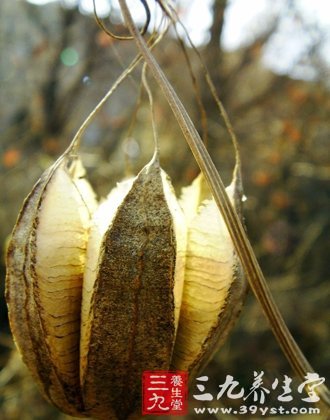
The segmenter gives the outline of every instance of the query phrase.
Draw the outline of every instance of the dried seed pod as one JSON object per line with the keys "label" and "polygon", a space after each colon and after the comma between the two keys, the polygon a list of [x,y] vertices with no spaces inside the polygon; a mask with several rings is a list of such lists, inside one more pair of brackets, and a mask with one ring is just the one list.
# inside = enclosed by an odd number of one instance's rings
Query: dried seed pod
{"label": "dried seed pod", "polygon": [[[190,186],[184,189],[181,202],[187,221],[188,233],[184,287],[178,332],[173,356],[172,365],[175,369],[185,370],[189,372],[192,379],[202,369],[212,356],[215,351],[225,339],[241,309],[242,304],[246,291],[246,283],[243,276],[242,270],[227,228],[214,200],[210,193],[201,174]],[[226,189],[233,203],[238,204],[241,200],[238,192],[237,179]],[[210,199],[205,199],[208,195]]]}
{"label": "dried seed pod", "polygon": [[78,159],[64,155],[48,170],[44,173],[25,201],[12,235],[7,257],[6,295],[9,313],[9,319],[14,338],[24,361],[39,384],[44,396],[63,411],[76,416],[83,413],[83,408],[79,385],[79,348],[81,293],[90,215],[97,204],[90,186],[83,177],[82,165]]}
{"label": "dried seed pod", "polygon": [[81,345],[81,381],[84,403],[88,412],[98,418],[114,418],[125,419],[139,408],[141,393],[141,375],[144,370],[169,369],[172,354],[181,301],[186,240],[186,232],[184,218],[168,178],[161,169],[157,160],[153,160],[139,174],[136,178],[118,186],[110,195],[107,203],[103,204],[95,218],[89,239],[83,291]]}

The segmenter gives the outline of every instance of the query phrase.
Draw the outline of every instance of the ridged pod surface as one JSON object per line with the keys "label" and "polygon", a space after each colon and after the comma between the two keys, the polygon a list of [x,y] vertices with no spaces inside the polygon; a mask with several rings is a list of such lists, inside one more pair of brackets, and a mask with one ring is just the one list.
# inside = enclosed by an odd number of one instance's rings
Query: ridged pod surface
{"label": "ridged pod surface", "polygon": [[95,210],[96,202],[91,187],[83,177],[81,161],[63,156],[48,170],[44,173],[25,201],[12,235],[7,257],[6,296],[9,312],[9,320],[15,341],[25,362],[38,383],[44,396],[63,411],[69,414],[77,416],[84,413],[79,384],[79,356],[80,316],[82,285],[89,225],[91,214]]}
{"label": "ridged pod surface", "polygon": [[186,232],[184,218],[168,178],[161,169],[157,160],[153,161],[143,168],[136,178],[119,185],[110,193],[108,201],[103,204],[95,216],[89,240],[83,293],[82,314],[80,375],[85,407],[90,414],[98,418],[107,419],[114,418],[125,419],[138,410],[140,405],[142,372],[146,370],[167,370],[170,365],[180,310],[184,271],[184,264],[186,241]]}
{"label": "ridged pod surface", "polygon": [[[246,291],[246,285],[240,264],[227,228],[218,208],[207,187],[202,175],[199,175],[191,185],[183,190],[181,202],[187,222],[188,230],[184,287],[179,326],[172,362],[172,368],[188,371],[192,380],[206,364],[225,339],[232,327],[241,309]],[[241,201],[237,186],[237,180],[233,180],[232,184],[227,188],[227,192],[234,206],[238,207]]]}
{"label": "ridged pod surface", "polygon": [[[201,175],[183,193],[180,206],[168,177],[161,168],[156,155],[137,176],[118,184],[98,208],[92,189],[85,179],[81,161],[65,154],[41,177],[25,201],[12,235],[7,257],[6,298],[8,303],[10,324],[18,349],[46,398],[64,412],[75,416],[111,420],[140,418],[141,390],[141,376],[143,371],[176,369],[188,371],[191,380],[197,375],[227,336],[241,308],[246,290],[246,285],[236,253],[224,221]],[[239,214],[241,199],[237,180],[235,179],[226,190]]]}

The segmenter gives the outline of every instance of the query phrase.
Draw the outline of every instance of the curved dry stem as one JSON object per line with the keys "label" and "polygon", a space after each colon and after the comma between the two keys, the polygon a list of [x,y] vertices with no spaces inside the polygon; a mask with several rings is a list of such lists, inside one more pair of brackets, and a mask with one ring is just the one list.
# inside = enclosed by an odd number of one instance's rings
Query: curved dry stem
{"label": "curved dry stem", "polygon": [[215,87],[205,63],[199,51],[194,44],[185,26],[179,16],[176,10],[169,4],[163,4],[162,8],[166,14],[173,23],[174,29],[177,37],[184,48],[185,48],[183,41],[180,38],[177,28],[177,24],[178,22],[183,31],[191,47],[197,56],[201,65],[204,74],[205,80],[207,84],[213,98],[218,108],[220,114],[224,122],[232,142],[235,151],[236,167],[238,167],[240,172],[241,163],[239,145],[236,135],[229,117],[224,106],[221,101],[219,97]]}
{"label": "curved dry stem", "polygon": [[[142,60],[142,55],[140,54],[135,57],[127,67],[120,75],[109,90],[99,102],[87,117],[84,121],[79,128],[70,144],[67,149],[64,153],[64,155],[68,154],[75,155],[80,145],[81,139],[86,130],[93,120],[99,111],[116,90],[121,84],[133,71]],[[167,27],[165,30],[154,39],[153,38],[149,46],[150,49],[154,48],[161,40],[167,31]]]}
{"label": "curved dry stem", "polygon": [[155,120],[155,116],[154,103],[152,92],[149,85],[147,78],[146,71],[147,73],[147,66],[146,62],[143,66],[142,73],[142,82],[145,89],[147,93],[149,101],[151,113],[151,120],[152,124],[153,136],[155,148],[155,153],[158,157],[159,153],[159,146],[157,129]]}
{"label": "curved dry stem", "polygon": [[[96,7],[95,0],[93,0],[93,4],[94,16],[96,21],[101,29],[108,35],[112,38],[118,40],[131,40],[134,38],[130,36],[120,36],[116,35],[106,28],[102,21],[99,17],[97,13]],[[150,14],[150,10],[148,4],[146,0],[140,0],[145,10],[146,16],[146,21],[144,26],[141,32],[141,35],[145,35],[148,29],[150,22],[151,15]]]}
{"label": "curved dry stem", "polygon": [[[140,35],[133,21],[125,0],[119,0],[124,18],[141,54],[148,65],[155,79],[161,88],[166,99],[170,106],[192,152],[210,187],[217,204],[225,221],[251,287],[269,321],[274,334],[292,368],[303,381],[307,372],[313,372],[312,368],[292,336],[273,298],[243,227],[235,211],[231,205],[222,181],[196,129],[183,105],[143,39]],[[326,406],[330,407],[330,393],[326,386],[321,385],[318,389],[320,398]]]}
{"label": "curved dry stem", "polygon": [[79,128],[72,141],[65,153],[74,154],[79,147],[81,138],[90,124],[97,114],[98,112],[119,86],[134,69],[141,60],[141,54],[140,56],[135,57],[128,67],[123,71],[106,94],[95,107],[84,121]]}
{"label": "curved dry stem", "polygon": [[175,24],[174,25],[175,33],[178,39],[179,44],[182,50],[189,72],[192,82],[193,88],[195,92],[196,101],[200,114],[202,134],[202,139],[207,148],[208,142],[208,128],[207,115],[206,110],[203,103],[202,98],[200,86],[196,77],[189,58],[188,52],[183,40],[180,37]]}

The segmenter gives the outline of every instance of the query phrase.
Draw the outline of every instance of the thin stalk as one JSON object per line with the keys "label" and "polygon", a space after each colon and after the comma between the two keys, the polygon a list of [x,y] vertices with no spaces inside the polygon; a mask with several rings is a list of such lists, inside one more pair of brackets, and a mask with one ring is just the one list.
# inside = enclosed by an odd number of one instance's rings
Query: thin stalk
{"label": "thin stalk", "polygon": [[[142,55],[138,54],[124,70],[119,76],[108,91],[98,103],[83,122],[77,131],[73,139],[64,154],[75,154],[79,148],[81,139],[86,130],[89,126],[100,110],[117,89],[126,79],[133,71],[142,60]],[[155,38],[151,38],[148,48],[153,49],[161,40],[167,31],[168,27]]]}
{"label": "thin stalk", "polygon": [[[274,334],[292,368],[303,381],[307,372],[313,372],[312,368],[289,331],[275,303],[242,225],[228,198],[222,181],[196,129],[182,103],[152,54],[136,27],[130,13],[125,0],[119,0],[121,8],[126,24],[132,35],[142,56],[148,65],[156,81],[159,85],[173,112],[189,146],[197,162],[209,185],[215,200],[224,219],[251,287],[269,321]],[[324,385],[318,387],[318,392],[321,400],[330,408],[330,392]]]}
{"label": "thin stalk", "polygon": [[155,114],[154,102],[152,92],[151,90],[148,82],[146,73],[147,69],[147,65],[148,64],[144,63],[142,71],[142,82],[145,89],[147,93],[149,101],[151,114],[151,119],[152,125],[153,135],[155,150],[155,155],[159,156],[159,143],[157,130]]}
{"label": "thin stalk", "polygon": [[132,61],[129,65],[120,75],[109,90],[99,102],[87,117],[79,128],[72,141],[65,153],[69,153],[74,154],[79,147],[82,135],[83,135],[99,111],[120,85],[135,68],[141,60],[141,55],[137,55]]}

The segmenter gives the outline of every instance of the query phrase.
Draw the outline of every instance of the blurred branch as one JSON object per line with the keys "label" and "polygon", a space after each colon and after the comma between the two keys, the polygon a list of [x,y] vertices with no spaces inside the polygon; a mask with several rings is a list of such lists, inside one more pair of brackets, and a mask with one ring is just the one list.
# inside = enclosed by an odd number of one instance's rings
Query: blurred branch
{"label": "blurred branch", "polygon": [[248,66],[256,61],[256,57],[260,56],[259,52],[260,52],[265,45],[269,40],[278,27],[279,21],[279,17],[277,17],[273,23],[267,31],[262,34],[249,45],[241,50],[241,56],[238,64],[232,69],[231,69],[225,84],[223,93],[225,97],[229,96],[231,91],[237,82],[237,78],[245,71]]}
{"label": "blurred branch", "polygon": [[[225,10],[227,6],[227,0],[214,0],[212,11],[213,19],[212,24],[210,30],[210,40],[207,47],[205,54],[205,63],[209,70],[211,78],[217,90],[221,92],[221,98],[223,98],[222,94],[222,90],[224,83],[224,77],[222,73],[222,65],[221,67],[223,53],[221,46],[221,38],[223,30],[224,22],[224,16]],[[207,102],[212,101],[212,97],[210,96],[209,89],[203,89],[204,94],[202,99],[204,103],[209,103]]]}
{"label": "blurred branch", "polygon": [[47,38],[50,36],[49,27],[41,15],[41,9],[35,5],[32,4],[26,1],[25,0],[22,4],[22,5],[25,9],[27,16],[27,17],[33,26],[34,30],[36,28],[40,31],[41,35],[41,36],[45,36]]}
{"label": "blurred branch", "polygon": [[227,0],[214,0],[212,10],[213,20],[212,25],[210,29],[210,39],[208,47],[220,49],[220,43],[224,22],[224,13],[227,6]]}
{"label": "blurred branch", "polygon": [[4,368],[1,370],[0,375],[0,388],[4,393],[5,391],[5,387],[14,377],[19,375],[20,371],[22,368],[22,362],[21,358],[19,354],[15,349],[11,353],[9,360]]}
{"label": "blurred branch", "polygon": [[305,231],[301,242],[297,248],[294,254],[287,262],[287,268],[290,269],[294,268],[296,272],[300,272],[302,265],[305,261],[305,259],[311,251],[314,244],[320,236],[324,230],[327,225],[328,221],[328,214],[324,214],[308,226]]}
{"label": "blurred branch", "polygon": [[[75,75],[75,79],[69,88],[65,91],[65,95],[61,99],[61,103],[57,103],[57,111],[56,111],[59,116],[60,122],[70,118],[70,112],[73,108],[74,103],[78,94],[81,90],[82,84],[82,80],[85,75],[91,74],[96,63],[95,57],[97,53],[95,49],[95,37],[98,31],[97,25],[88,25],[84,34],[85,40],[83,43],[85,46],[85,55],[82,61],[83,64],[79,72]],[[82,26],[84,23],[82,20]],[[90,52],[93,51],[93,54]]]}
{"label": "blurred branch", "polygon": [[47,81],[41,89],[43,99],[45,122],[45,131],[56,134],[60,129],[63,124],[63,120],[64,116],[60,117],[56,103],[56,96],[58,88],[58,84],[59,80],[58,75],[61,66],[61,62],[59,58],[62,50],[67,46],[69,39],[69,28],[76,18],[78,12],[74,9],[66,9],[62,8],[62,25],[59,29],[61,34],[59,43],[57,45],[51,61],[49,64],[49,77]]}
{"label": "blurred branch", "polygon": [[232,108],[232,113],[237,117],[249,111],[261,106],[267,102],[271,98],[274,93],[278,92],[282,92],[283,89],[290,81],[287,76],[274,76],[272,80],[268,85],[266,89],[259,94],[254,96],[249,100],[242,103],[238,103],[237,105]]}

